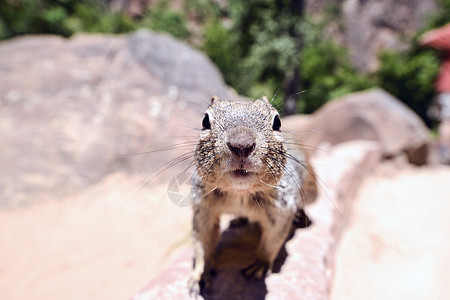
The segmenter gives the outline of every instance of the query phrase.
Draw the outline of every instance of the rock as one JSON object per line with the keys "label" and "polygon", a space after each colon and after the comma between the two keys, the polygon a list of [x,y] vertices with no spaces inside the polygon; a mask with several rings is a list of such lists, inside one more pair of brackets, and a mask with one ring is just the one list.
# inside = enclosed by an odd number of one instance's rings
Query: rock
{"label": "rock", "polygon": [[[190,152],[194,144],[179,144],[177,152],[162,151],[138,155],[129,155],[153,150],[186,141],[186,137],[197,135],[191,128],[200,128],[202,114],[213,94],[227,98],[229,93],[218,71],[205,55],[189,46],[168,36],[147,31],[140,31],[124,36],[79,35],[69,39],[53,36],[31,36],[18,38],[0,43],[0,145],[3,150],[0,159],[0,206],[11,206],[34,202],[49,195],[59,197],[72,194],[100,180],[109,173],[119,169],[148,175],[149,182],[156,166],[168,163],[176,155]],[[160,181],[168,177],[157,176]]]}
{"label": "rock", "polygon": [[448,237],[448,228],[450,228],[450,205],[448,194],[448,184],[450,180],[450,167],[435,167],[391,169],[381,171],[380,167],[364,181],[352,207],[352,215],[336,251],[335,280],[330,297],[331,300],[358,299],[370,300],[381,299],[391,300],[396,299],[450,299],[450,292],[447,275],[450,268],[450,243]]}
{"label": "rock", "polygon": [[355,66],[360,71],[366,72],[375,71],[378,67],[378,55],[381,49],[400,50],[409,48],[408,42],[405,42],[405,37],[413,38],[416,33],[426,24],[427,20],[426,16],[437,11],[438,9],[435,1],[412,0],[406,1],[387,0],[381,1],[366,1],[348,0],[343,2],[342,8],[345,40],[349,50],[351,60]]}
{"label": "rock", "polygon": [[[66,198],[58,198],[48,195],[49,201],[41,201],[37,204],[12,210],[0,210],[0,270],[0,294],[2,300],[13,300],[17,299],[74,300],[86,299],[93,300],[113,300],[128,299],[141,288],[160,270],[171,261],[171,252],[182,246],[186,247],[192,217],[190,208],[175,206],[167,197],[167,184],[151,184],[151,186],[141,187],[142,176],[118,171],[108,175],[98,182]],[[23,283],[28,288],[20,288]]]}
{"label": "rock", "polygon": [[[310,117],[307,126],[305,121],[301,120],[303,126],[295,127],[296,120],[289,120],[287,130],[293,132],[296,138],[312,150],[326,150],[327,145],[334,145],[356,139],[363,139],[377,141],[380,145],[383,157],[388,158],[399,155],[406,154],[410,162],[417,165],[424,165],[428,160],[428,144],[430,140],[428,130],[424,123],[414,112],[401,102],[386,92],[380,89],[374,89],[366,91],[350,94],[327,103]],[[300,118],[295,116],[290,118]]]}
{"label": "rock", "polygon": [[[212,290],[204,299],[312,299],[328,299],[334,270],[334,251],[349,213],[353,196],[363,179],[380,160],[380,152],[376,143],[368,141],[353,141],[334,147],[330,152],[319,155],[313,161],[318,176],[321,193],[317,201],[306,209],[314,224],[306,229],[299,229],[280,252],[274,273],[265,280],[255,281],[247,281],[241,275],[239,269],[252,256],[257,244],[257,238],[250,225],[226,231],[222,240],[219,244],[217,253],[218,269],[212,285]],[[180,250],[171,264],[159,274],[140,292],[134,296],[132,300],[163,299],[188,299],[187,288],[187,280],[191,270],[192,249],[186,248]]]}
{"label": "rock", "polygon": [[349,52],[351,61],[358,70],[364,72],[370,72],[378,69],[378,55],[381,50],[391,50],[398,51],[409,47],[408,40],[413,38],[426,24],[429,15],[438,12],[438,0],[404,0],[400,1],[392,0],[345,0],[341,1],[327,0],[306,0],[305,5],[305,11],[310,14],[326,16],[330,19],[330,8],[337,10],[334,21],[328,19],[326,32],[330,37],[345,45]]}

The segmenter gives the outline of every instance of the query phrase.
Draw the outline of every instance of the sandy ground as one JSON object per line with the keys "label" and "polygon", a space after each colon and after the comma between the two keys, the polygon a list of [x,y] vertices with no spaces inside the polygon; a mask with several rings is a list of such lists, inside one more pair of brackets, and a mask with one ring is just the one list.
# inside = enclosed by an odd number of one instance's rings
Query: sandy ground
{"label": "sandy ground", "polygon": [[450,269],[450,168],[411,168],[396,170],[391,167],[380,171],[366,179],[353,206],[353,216],[337,250],[336,271],[332,300],[386,299],[420,299],[437,300],[450,299],[449,275]]}
{"label": "sandy ground", "polygon": [[190,209],[177,207],[165,197],[167,186],[139,189],[141,178],[133,178],[120,174],[113,174],[81,195],[68,199],[50,201],[17,211],[5,211],[0,213],[0,300],[43,299],[47,300],[60,299],[128,299],[145,285],[149,280],[170,258],[172,253],[179,245],[187,243],[190,225]]}

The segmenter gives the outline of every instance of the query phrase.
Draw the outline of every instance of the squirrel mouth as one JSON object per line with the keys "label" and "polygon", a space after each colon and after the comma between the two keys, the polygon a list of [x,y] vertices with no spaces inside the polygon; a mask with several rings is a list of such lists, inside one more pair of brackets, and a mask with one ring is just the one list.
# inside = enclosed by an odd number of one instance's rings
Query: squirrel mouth
{"label": "squirrel mouth", "polygon": [[248,171],[244,169],[236,169],[233,171],[232,172],[235,177],[238,177],[243,178],[251,175],[251,172]]}

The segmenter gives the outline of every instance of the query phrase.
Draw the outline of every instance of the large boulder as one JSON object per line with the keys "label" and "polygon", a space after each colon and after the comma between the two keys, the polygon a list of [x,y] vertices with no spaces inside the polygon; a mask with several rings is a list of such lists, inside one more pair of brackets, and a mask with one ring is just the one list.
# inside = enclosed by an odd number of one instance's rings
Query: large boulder
{"label": "large boulder", "polygon": [[363,139],[377,141],[380,145],[383,157],[388,158],[403,154],[407,155],[411,163],[421,165],[427,162],[428,154],[429,132],[422,120],[410,109],[404,104],[386,92],[378,88],[362,92],[353,93],[332,101],[325,105],[306,120],[301,116],[295,116],[286,118],[287,131],[295,132],[295,137],[312,150],[325,150],[328,145],[335,145],[347,141],[358,139]]}
{"label": "large boulder", "polygon": [[[124,36],[80,35],[67,39],[55,36],[27,36],[0,43],[0,145],[3,150],[0,159],[0,205],[7,206],[32,202],[49,195],[62,197],[80,190],[118,169],[149,174],[155,171],[155,167],[174,158],[165,151],[139,155],[128,155],[157,149],[178,142],[177,136],[194,136],[190,127],[200,128],[202,113],[213,93],[228,98],[228,90],[215,66],[199,51],[168,36],[147,31],[139,31],[133,34]],[[191,151],[194,144],[183,144],[178,154]]]}

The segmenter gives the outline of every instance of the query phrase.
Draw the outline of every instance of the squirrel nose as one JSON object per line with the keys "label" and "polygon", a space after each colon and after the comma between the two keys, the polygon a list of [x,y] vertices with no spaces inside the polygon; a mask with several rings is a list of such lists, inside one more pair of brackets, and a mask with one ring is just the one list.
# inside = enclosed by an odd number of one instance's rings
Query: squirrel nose
{"label": "squirrel nose", "polygon": [[249,156],[253,151],[254,150],[256,145],[254,142],[250,144],[251,143],[235,143],[227,142],[227,145],[230,150],[236,155],[241,158],[245,158]]}

